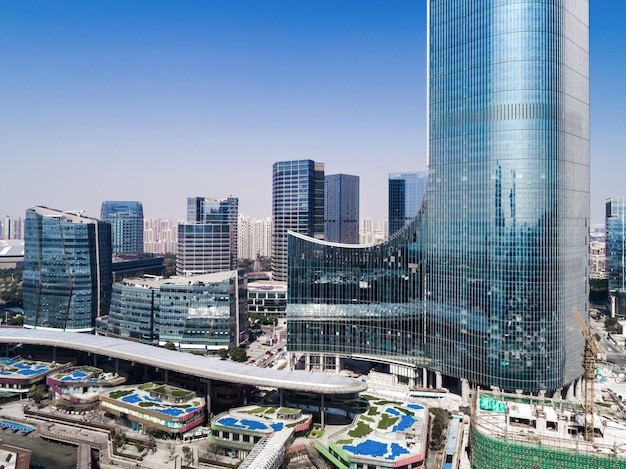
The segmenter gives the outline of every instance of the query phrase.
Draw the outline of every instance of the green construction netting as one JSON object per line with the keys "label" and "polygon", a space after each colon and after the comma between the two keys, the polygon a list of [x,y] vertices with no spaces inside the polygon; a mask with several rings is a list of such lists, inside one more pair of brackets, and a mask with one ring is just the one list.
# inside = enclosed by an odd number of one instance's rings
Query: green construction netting
{"label": "green construction netting", "polygon": [[489,397],[480,397],[480,410],[489,410],[502,413],[506,412],[506,403]]}
{"label": "green construction netting", "polygon": [[538,469],[626,469],[626,459],[604,454],[588,453],[551,447],[546,445],[517,443],[485,436],[474,429],[472,433],[471,448],[471,468],[476,469],[519,469],[523,468]]}

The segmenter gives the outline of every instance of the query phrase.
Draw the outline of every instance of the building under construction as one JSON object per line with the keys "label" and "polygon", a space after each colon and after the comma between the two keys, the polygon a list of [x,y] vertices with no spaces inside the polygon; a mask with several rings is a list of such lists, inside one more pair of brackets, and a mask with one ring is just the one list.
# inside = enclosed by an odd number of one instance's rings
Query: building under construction
{"label": "building under construction", "polygon": [[618,409],[614,411],[608,405],[599,413],[597,405],[593,420],[593,441],[585,441],[585,414],[582,406],[556,399],[541,398],[507,394],[480,393],[475,397],[472,421],[471,444],[471,464],[473,469],[516,469],[522,467],[533,469],[575,469],[582,468],[609,469],[626,468],[626,418]]}

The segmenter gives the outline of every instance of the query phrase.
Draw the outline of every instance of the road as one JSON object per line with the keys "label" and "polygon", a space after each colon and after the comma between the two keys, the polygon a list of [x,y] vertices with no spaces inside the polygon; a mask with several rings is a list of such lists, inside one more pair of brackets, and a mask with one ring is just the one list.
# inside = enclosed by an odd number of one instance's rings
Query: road
{"label": "road", "polygon": [[[274,365],[277,359],[283,355],[285,351],[286,339],[286,323],[284,319],[281,319],[276,327],[266,326],[262,327],[264,334],[248,346],[247,353],[249,358],[247,363],[252,366],[268,367]],[[267,345],[270,341],[270,334],[272,338],[278,338],[277,344]],[[273,354],[270,357],[269,353]]]}
{"label": "road", "polygon": [[609,342],[608,335],[605,330],[602,322],[590,319],[590,328],[592,334],[598,334],[601,338],[598,343],[605,352],[607,357],[607,361],[618,365],[622,370],[626,370],[626,353],[624,353],[624,344]]}

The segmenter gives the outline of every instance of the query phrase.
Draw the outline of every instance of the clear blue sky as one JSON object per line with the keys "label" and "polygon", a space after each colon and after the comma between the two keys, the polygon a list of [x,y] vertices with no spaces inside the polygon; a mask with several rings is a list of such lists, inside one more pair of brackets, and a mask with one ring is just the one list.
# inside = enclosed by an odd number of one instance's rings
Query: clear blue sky
{"label": "clear blue sky", "polygon": [[[388,172],[425,169],[426,5],[420,0],[355,0],[65,1],[0,1],[0,215],[21,216],[28,207],[40,204],[64,210],[84,209],[87,215],[98,216],[102,200],[142,200],[145,216],[184,219],[186,196],[239,197],[241,213],[259,217],[271,214],[271,166],[274,161],[307,158],[325,162],[327,175],[342,172],[361,176],[361,217],[386,218]],[[591,66],[592,137],[591,222],[603,222],[603,202],[606,197],[626,195],[626,57],[622,2],[591,1]]]}

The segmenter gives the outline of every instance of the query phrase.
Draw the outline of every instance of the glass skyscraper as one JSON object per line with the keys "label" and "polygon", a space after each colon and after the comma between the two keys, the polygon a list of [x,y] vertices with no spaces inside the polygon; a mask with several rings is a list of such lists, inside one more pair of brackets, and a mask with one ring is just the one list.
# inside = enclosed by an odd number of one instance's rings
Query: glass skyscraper
{"label": "glass skyscraper", "polygon": [[325,195],[324,218],[324,240],[331,242],[353,244],[359,244],[359,176],[343,174],[325,175]]}
{"label": "glass skyscraper", "polygon": [[26,211],[24,263],[24,326],[32,328],[52,328],[80,332],[93,332],[96,317],[107,314],[110,304],[112,279],[111,268],[111,229],[109,224],[92,218],[42,207],[34,207]]}
{"label": "glass skyscraper", "polygon": [[112,248],[113,254],[135,254],[144,252],[143,240],[144,220],[142,203],[135,201],[103,201],[101,209],[101,220],[111,224],[112,244]]}
{"label": "glass skyscraper", "polygon": [[410,222],[417,214],[425,195],[428,178],[428,174],[425,170],[418,172],[398,172],[389,174],[388,191],[388,210],[389,236],[393,235]]}
{"label": "glass skyscraper", "polygon": [[480,385],[527,391],[556,390],[581,377],[583,339],[572,310],[588,312],[589,119],[588,1],[564,0],[558,2],[499,0],[429,0],[429,179],[424,203],[417,217],[386,244],[353,250],[295,236],[290,244],[288,327],[290,350],[336,354],[356,351],[377,359],[410,364]]}
{"label": "glass skyscraper", "polygon": [[606,250],[608,283],[608,287],[612,303],[612,314],[622,316],[626,315],[626,264],[625,260],[626,252],[626,198],[610,198],[606,200],[606,226],[605,230],[606,236]]}
{"label": "glass skyscraper", "polygon": [[322,240],[324,233],[324,164],[310,160],[297,160],[273,163],[272,209],[273,224],[272,237],[272,271],[273,279],[279,281],[287,281],[287,234],[288,230]]}
{"label": "glass skyscraper", "polygon": [[238,198],[230,197],[223,199],[215,199],[199,197],[190,197],[187,203],[187,223],[178,225],[177,275],[196,275],[230,270],[235,266],[237,255]]}

